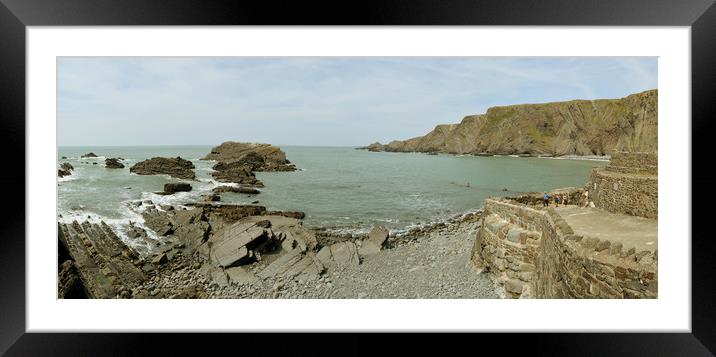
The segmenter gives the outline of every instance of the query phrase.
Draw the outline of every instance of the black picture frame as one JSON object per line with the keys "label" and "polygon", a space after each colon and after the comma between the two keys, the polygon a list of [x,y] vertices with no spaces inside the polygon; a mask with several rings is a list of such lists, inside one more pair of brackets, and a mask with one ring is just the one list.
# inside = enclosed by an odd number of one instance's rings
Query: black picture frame
{"label": "black picture frame", "polygon": [[[25,197],[18,188],[28,191],[25,174],[25,132],[26,26],[227,25],[459,25],[502,26],[506,25],[623,26],[691,26],[692,58],[692,188],[692,237],[664,237],[692,242],[692,333],[584,334],[519,334],[443,335],[444,341],[440,343],[443,353],[454,350],[478,351],[476,346],[489,342],[509,352],[554,355],[675,355],[688,356],[713,355],[716,350],[715,280],[710,276],[716,266],[714,236],[707,226],[710,210],[705,205],[711,202],[709,192],[716,181],[710,173],[709,143],[714,131],[714,95],[716,88],[716,9],[713,0],[622,0],[592,0],[490,1],[470,0],[430,1],[426,0],[341,2],[335,1],[297,1],[278,4],[268,1],[71,0],[0,0],[0,110],[2,141],[8,157],[3,160],[6,169],[0,171],[1,187],[19,197],[9,197],[0,242],[0,352],[9,355],[132,355],[148,351],[144,343],[160,348],[166,354],[187,350],[187,343],[177,343],[175,334],[61,334],[25,333]],[[324,349],[325,354],[363,355],[372,351],[377,342],[389,342],[380,352],[400,351],[403,355],[411,349],[426,351],[431,347],[427,340],[408,343],[403,335],[393,334],[389,336],[333,335],[330,344],[341,344],[340,350]],[[285,354],[297,352],[287,336],[263,338],[274,342],[257,342],[257,336],[204,335],[201,344],[206,353],[212,347],[223,347],[226,341],[271,344],[272,351]],[[303,351],[311,355],[323,353],[314,345]],[[327,339],[323,337],[302,335],[296,340]],[[197,345],[198,337],[178,336]]]}

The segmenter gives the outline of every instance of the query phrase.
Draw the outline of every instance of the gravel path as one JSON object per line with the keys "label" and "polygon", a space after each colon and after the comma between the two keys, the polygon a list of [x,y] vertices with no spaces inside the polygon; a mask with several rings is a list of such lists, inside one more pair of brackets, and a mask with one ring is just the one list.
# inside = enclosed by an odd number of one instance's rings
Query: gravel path
{"label": "gravel path", "polygon": [[365,257],[359,266],[329,270],[316,280],[302,282],[279,278],[273,278],[242,285],[219,286],[202,276],[186,259],[173,262],[141,287],[135,297],[158,298],[181,298],[190,297],[213,298],[420,298],[499,298],[495,284],[490,276],[475,269],[470,261],[470,255],[479,221],[470,220],[448,224],[435,228],[403,241],[393,248],[385,249],[373,256]]}

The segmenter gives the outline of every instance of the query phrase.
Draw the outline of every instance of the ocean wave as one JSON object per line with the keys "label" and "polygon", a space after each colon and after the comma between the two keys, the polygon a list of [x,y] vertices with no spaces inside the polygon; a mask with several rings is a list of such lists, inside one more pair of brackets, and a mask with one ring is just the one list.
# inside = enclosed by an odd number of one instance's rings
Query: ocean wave
{"label": "ocean wave", "polygon": [[141,200],[151,200],[154,204],[159,205],[182,205],[188,202],[196,201],[196,199],[201,191],[195,192],[179,192],[169,195],[160,195],[153,192],[141,192]]}
{"label": "ocean wave", "polygon": [[606,155],[607,156],[588,156],[568,155],[563,155],[565,156],[545,157],[538,157],[540,158],[558,160],[576,160],[595,161],[606,162],[610,161],[610,156]]}
{"label": "ocean wave", "polygon": [[57,178],[58,182],[65,182],[72,181],[78,179],[77,175],[76,174],[72,174],[72,175],[65,176],[63,177],[59,177]]}
{"label": "ocean wave", "polygon": [[99,156],[95,157],[77,157],[67,158],[70,159],[74,159],[78,161],[89,160],[104,160],[107,158],[104,156]]}

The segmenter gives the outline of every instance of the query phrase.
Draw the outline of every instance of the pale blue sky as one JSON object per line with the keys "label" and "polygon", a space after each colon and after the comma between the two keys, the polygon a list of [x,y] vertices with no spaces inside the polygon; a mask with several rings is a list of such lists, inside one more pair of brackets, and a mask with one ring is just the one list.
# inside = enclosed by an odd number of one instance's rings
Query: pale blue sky
{"label": "pale blue sky", "polygon": [[295,58],[137,58],[58,58],[58,138],[60,146],[93,145],[214,145],[228,140],[270,143],[280,145],[354,146],[424,135],[437,124],[457,123],[466,115],[484,113],[490,106],[584,99],[617,98],[657,87],[657,57],[496,58],[484,57],[462,58],[397,57]]}

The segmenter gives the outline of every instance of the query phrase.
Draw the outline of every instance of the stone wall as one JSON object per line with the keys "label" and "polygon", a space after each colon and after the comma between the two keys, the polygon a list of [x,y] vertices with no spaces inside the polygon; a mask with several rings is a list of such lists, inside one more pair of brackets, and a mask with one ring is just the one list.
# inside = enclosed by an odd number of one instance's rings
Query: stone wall
{"label": "stone wall", "polygon": [[626,250],[618,243],[575,235],[571,227],[551,208],[545,209],[533,208],[504,199],[486,199],[484,209],[482,226],[478,232],[471,257],[476,266],[488,269],[494,273],[498,282],[504,289],[505,297],[518,298],[657,298],[657,252]]}
{"label": "stone wall", "polygon": [[616,174],[605,169],[594,168],[586,187],[589,192],[589,198],[594,204],[598,208],[611,212],[656,219],[658,218],[658,176],[626,174]]}
{"label": "stone wall", "polygon": [[625,173],[639,174],[656,175],[658,174],[658,156],[656,152],[616,152],[611,155],[610,164],[606,167],[609,171]]}
{"label": "stone wall", "polygon": [[585,188],[589,191],[589,198],[595,206],[610,212],[619,213],[650,218],[658,219],[658,178],[657,153],[628,153],[620,152],[613,155],[609,165],[604,168],[594,168]]}
{"label": "stone wall", "polygon": [[533,282],[538,251],[541,238],[540,228],[545,217],[545,212],[516,203],[487,199],[484,206],[483,217],[483,223],[477,235],[472,254],[472,261],[479,268],[486,268],[494,274],[498,283],[504,287],[504,293],[506,297],[517,298],[533,297]]}

